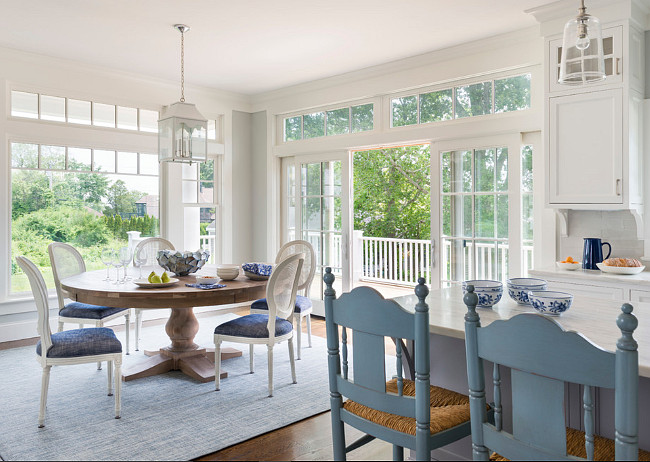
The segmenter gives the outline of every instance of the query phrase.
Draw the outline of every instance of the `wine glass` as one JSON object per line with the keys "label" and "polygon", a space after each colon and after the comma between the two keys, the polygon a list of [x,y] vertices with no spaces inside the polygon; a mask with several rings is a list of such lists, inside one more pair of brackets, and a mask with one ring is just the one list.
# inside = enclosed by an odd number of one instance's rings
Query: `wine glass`
{"label": "wine glass", "polygon": [[119,256],[118,260],[120,264],[124,267],[124,274],[123,278],[120,283],[124,283],[128,280],[127,275],[127,269],[128,265],[131,261],[131,253],[129,247],[123,247],[119,249]]}
{"label": "wine glass", "polygon": [[142,267],[148,263],[148,250],[146,247],[142,247],[139,251],[136,252],[134,258],[134,262],[137,267],[139,267],[139,278],[142,279]]}
{"label": "wine glass", "polygon": [[103,264],[107,266],[107,277],[102,281],[111,281],[110,274],[110,268],[114,259],[115,255],[115,251],[110,248],[104,248],[101,253],[101,260]]}
{"label": "wine glass", "polygon": [[119,274],[119,270],[122,265],[121,261],[120,260],[119,254],[116,250],[113,253],[113,258],[111,262],[112,266],[115,267],[116,271],[116,280],[112,283],[115,284],[122,283],[122,281],[120,281]]}

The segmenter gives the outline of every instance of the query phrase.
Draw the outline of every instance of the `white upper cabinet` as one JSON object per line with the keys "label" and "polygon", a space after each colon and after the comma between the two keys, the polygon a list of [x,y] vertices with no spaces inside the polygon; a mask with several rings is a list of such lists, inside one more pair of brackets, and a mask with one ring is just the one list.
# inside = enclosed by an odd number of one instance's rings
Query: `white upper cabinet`
{"label": "white upper cabinet", "polygon": [[640,212],[643,202],[643,103],[644,81],[644,33],[626,21],[603,28],[603,47],[607,77],[604,81],[579,85],[561,85],[557,82],[562,50],[561,36],[547,37],[547,83],[545,116],[546,165],[547,169],[546,206],[559,209],[608,210],[629,210]]}
{"label": "white upper cabinet", "polygon": [[[589,87],[608,85],[621,84],[623,77],[623,54],[622,50],[623,40],[623,29],[622,25],[603,29],[603,48],[606,78],[603,82],[589,83]],[[565,92],[572,87],[558,83],[562,53],[562,37],[549,41],[549,90],[551,93],[556,92]],[[580,64],[580,52],[574,47],[568,50],[569,54],[567,60],[571,63]]]}
{"label": "white upper cabinet", "polygon": [[622,162],[623,138],[622,89],[608,89],[584,94],[553,97],[549,99],[550,128],[549,133],[549,203],[557,205],[578,204],[623,204],[623,173]]}

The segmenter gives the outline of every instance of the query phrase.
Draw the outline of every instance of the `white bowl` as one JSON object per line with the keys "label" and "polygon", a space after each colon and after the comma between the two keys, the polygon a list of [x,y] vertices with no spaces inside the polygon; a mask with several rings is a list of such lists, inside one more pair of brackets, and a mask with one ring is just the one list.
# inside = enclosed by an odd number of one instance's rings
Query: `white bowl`
{"label": "white bowl", "polygon": [[481,307],[490,308],[501,300],[503,289],[503,285],[500,281],[488,280],[468,280],[461,283],[464,295],[467,291],[467,285],[474,285],[474,292],[478,297],[478,302],[477,307]]}
{"label": "white bowl", "polygon": [[617,267],[604,265],[603,263],[597,263],[598,268],[603,272],[611,273],[616,274],[627,275],[638,274],[644,271],[645,266],[635,267]]}
{"label": "white bowl", "polygon": [[528,292],[532,290],[546,290],[547,286],[547,281],[536,278],[512,278],[507,280],[507,287],[509,296],[519,304],[526,305],[530,305],[530,301],[528,298]]}
{"label": "white bowl", "polygon": [[559,315],[569,309],[572,303],[573,295],[564,292],[550,291],[530,291],[528,295],[533,308],[540,313],[547,315]]}
{"label": "white bowl", "polygon": [[216,270],[217,276],[223,280],[232,280],[238,277],[240,270],[238,265],[219,265]]}
{"label": "white bowl", "polygon": [[207,275],[203,276],[196,276],[196,281],[198,284],[205,285],[213,284],[217,283],[219,279],[215,276],[210,276]]}
{"label": "white bowl", "polygon": [[582,268],[581,262],[569,263],[563,262],[559,262],[559,260],[556,264],[558,268],[566,270],[576,270],[580,268]]}

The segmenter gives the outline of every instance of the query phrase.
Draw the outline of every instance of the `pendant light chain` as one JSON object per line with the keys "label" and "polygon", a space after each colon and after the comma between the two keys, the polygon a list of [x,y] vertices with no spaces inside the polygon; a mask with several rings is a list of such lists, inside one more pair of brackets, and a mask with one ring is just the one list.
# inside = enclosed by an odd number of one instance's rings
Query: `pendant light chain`
{"label": "pendant light chain", "polygon": [[184,32],[185,31],[181,30],[181,96],[180,100],[181,102],[185,102],[184,93]]}

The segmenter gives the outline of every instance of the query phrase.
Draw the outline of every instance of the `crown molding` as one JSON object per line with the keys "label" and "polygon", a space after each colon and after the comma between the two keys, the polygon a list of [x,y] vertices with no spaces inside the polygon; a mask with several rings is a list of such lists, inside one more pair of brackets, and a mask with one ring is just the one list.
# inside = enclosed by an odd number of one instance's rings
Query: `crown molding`
{"label": "crown molding", "polygon": [[[541,23],[561,18],[569,18],[578,15],[579,2],[575,1],[559,0],[555,2],[534,7],[524,11],[524,13],[533,15],[537,21]],[[609,6],[616,3],[616,1],[612,2],[611,0],[589,0],[586,5],[588,9]],[[624,0],[619,3],[629,3],[629,0]]]}

